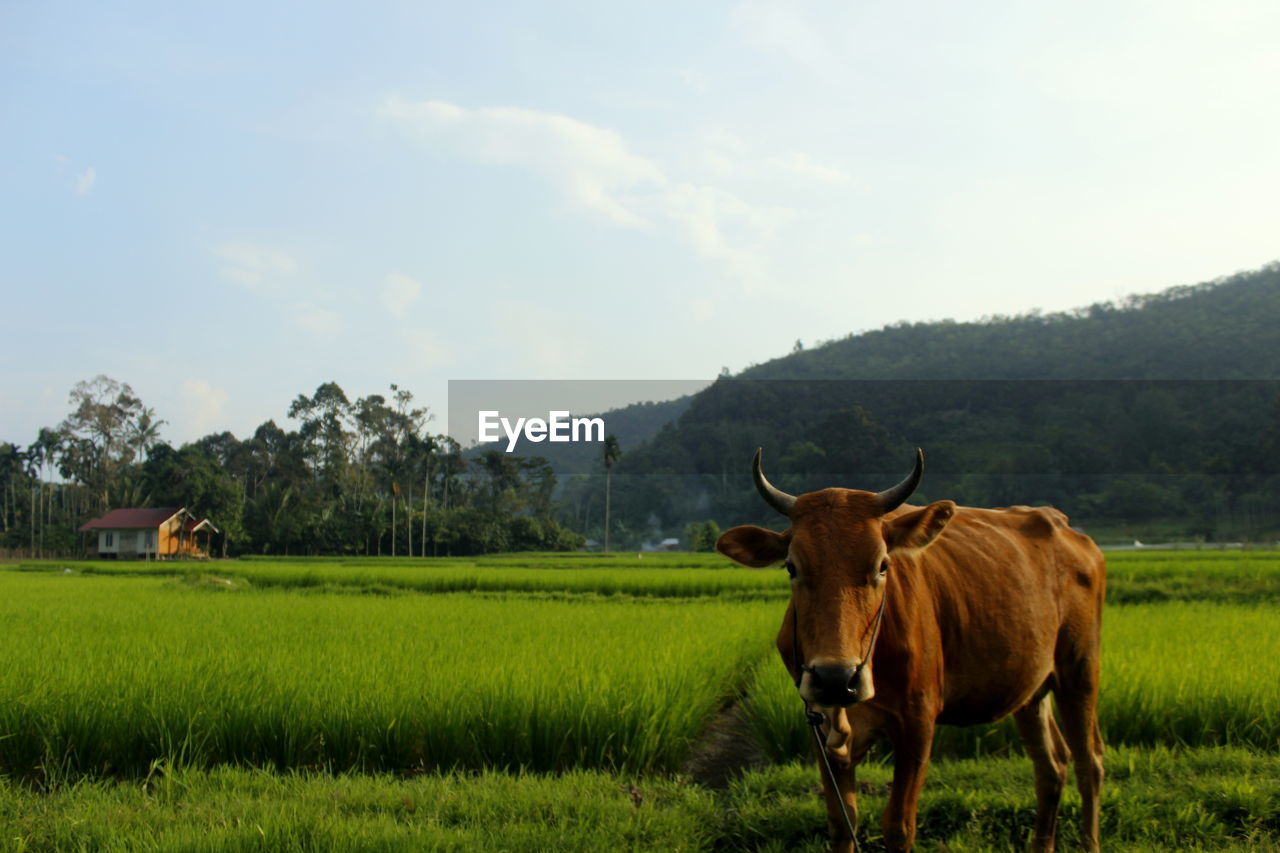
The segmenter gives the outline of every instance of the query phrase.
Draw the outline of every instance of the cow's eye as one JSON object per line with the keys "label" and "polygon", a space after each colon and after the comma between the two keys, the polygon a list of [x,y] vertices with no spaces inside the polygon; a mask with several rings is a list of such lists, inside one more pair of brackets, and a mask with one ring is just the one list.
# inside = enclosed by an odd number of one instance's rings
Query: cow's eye
{"label": "cow's eye", "polygon": [[886,557],[882,559],[879,568],[879,573],[881,577],[885,576],[889,569],[889,559]]}
{"label": "cow's eye", "polygon": [[788,560],[784,565],[790,579],[794,580],[796,577],[796,570],[793,564]]}

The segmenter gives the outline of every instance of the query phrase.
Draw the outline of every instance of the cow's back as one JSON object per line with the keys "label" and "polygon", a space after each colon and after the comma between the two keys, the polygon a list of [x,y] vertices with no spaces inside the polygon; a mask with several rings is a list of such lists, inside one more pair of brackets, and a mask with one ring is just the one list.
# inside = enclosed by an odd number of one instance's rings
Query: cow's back
{"label": "cow's back", "polygon": [[1065,632],[1085,632],[1096,645],[1105,582],[1105,563],[1094,541],[1070,528],[1066,516],[1052,508],[1011,507],[1004,509],[959,508],[941,536],[927,549],[903,561],[902,587],[914,600],[915,618],[927,624],[915,625],[915,641],[926,646],[915,662],[918,677],[940,682],[942,706],[939,722],[969,724],[997,720],[1024,705],[1054,670],[1055,650]]}

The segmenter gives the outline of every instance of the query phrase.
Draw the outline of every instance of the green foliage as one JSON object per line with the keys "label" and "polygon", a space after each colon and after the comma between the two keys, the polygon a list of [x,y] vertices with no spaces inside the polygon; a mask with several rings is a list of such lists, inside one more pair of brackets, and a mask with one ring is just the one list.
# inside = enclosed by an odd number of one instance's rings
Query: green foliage
{"label": "green foliage", "polygon": [[145,408],[130,386],[100,374],[92,380],[79,382],[70,393],[71,413],[58,429],[62,436],[61,465],[64,474],[81,482],[96,495],[101,495],[105,506],[108,488],[123,467],[134,461],[154,437],[153,412]]}
{"label": "green foliage", "polygon": [[[614,774],[582,770],[550,775],[486,772],[404,776],[261,771],[227,766],[204,772],[161,763],[145,780],[125,782],[85,781],[42,794],[0,778],[0,833],[15,850],[194,851],[417,851],[421,850],[596,851],[826,851],[825,823],[813,765],[787,764],[750,771],[717,792],[678,776]],[[1241,749],[1119,749],[1109,750],[1102,837],[1105,848],[1123,853],[1190,849],[1237,852],[1280,849],[1280,756],[1252,754]],[[934,762],[920,806],[918,848],[961,851],[1007,851],[1028,849],[1034,805],[1025,757]],[[870,762],[859,769],[860,841],[875,850],[890,768]],[[1077,837],[1078,802],[1068,792],[1060,824],[1060,849],[1071,849]]]}
{"label": "green foliage", "polygon": [[0,771],[39,780],[58,774],[145,774],[157,759],[203,767],[219,763],[374,770],[499,767],[556,770],[578,767],[645,769],[676,767],[708,720],[762,657],[775,604],[768,602],[667,601],[639,607],[622,601],[489,600],[457,596],[339,596],[265,592],[211,595],[234,584],[178,585],[161,579],[8,573],[0,574],[0,619],[18,640],[0,647],[0,694],[19,700],[0,705]]}
{"label": "green foliage", "polygon": [[[467,591],[561,593],[646,596],[704,596],[786,599],[791,592],[780,569],[743,569],[714,553],[624,553],[605,555],[597,552],[532,555],[520,553],[469,558],[397,559],[363,557],[286,559],[271,556],[210,564],[175,561],[29,561],[19,564],[23,570],[104,574],[199,577],[210,574],[244,580],[255,586],[398,590],[428,592]],[[1108,552],[1108,603],[1206,602],[1247,604],[1280,603],[1280,556],[1276,552],[1204,550]]]}
{"label": "green foliage", "polygon": [[241,486],[210,452],[199,444],[187,445],[177,450],[162,442],[153,447],[142,467],[141,482],[157,506],[186,507],[199,518],[207,517],[216,519],[224,542],[241,542],[244,538],[243,514],[244,496]]}
{"label": "green foliage", "polygon": [[685,539],[687,550],[694,552],[709,552],[714,550],[715,543],[722,531],[713,519],[701,522],[692,522],[685,528]]}
{"label": "green foliage", "polygon": [[1247,551],[1203,550],[1111,552],[1107,554],[1108,576],[1107,598],[1109,603],[1197,602],[1234,603],[1255,605],[1280,603],[1280,559],[1275,552]]}
{"label": "green foliage", "polygon": [[619,560],[573,560],[558,566],[547,560],[529,561],[498,560],[485,562],[465,560],[432,560],[427,566],[417,560],[371,560],[286,561],[270,559],[221,563],[213,569],[204,563],[103,561],[35,563],[21,564],[24,570],[64,572],[68,570],[93,575],[175,576],[198,582],[211,576],[241,582],[247,587],[304,590],[444,593],[449,592],[528,593],[547,595],[621,596],[675,598],[714,596],[724,598],[785,600],[790,590],[778,573],[731,567],[721,559],[713,561],[717,568],[690,566],[683,555],[649,554],[622,564]]}
{"label": "green foliage", "polygon": [[[471,559],[256,559],[200,565],[53,561],[24,565],[41,573],[0,571],[0,616],[13,637],[0,654],[0,756],[0,834],[19,849],[195,850],[464,849],[825,850],[823,813],[814,764],[788,763],[809,749],[798,700],[772,645],[788,591],[781,573],[730,568],[714,554],[563,554],[547,557],[513,554]],[[1111,600],[1149,602],[1108,607],[1104,620],[1101,719],[1108,744],[1102,838],[1108,850],[1235,850],[1280,849],[1280,663],[1280,631],[1271,611],[1280,596],[1280,558],[1260,552],[1183,551],[1109,554]],[[919,814],[919,845],[973,851],[1026,849],[1035,811],[1031,770],[1008,725],[941,730]],[[745,694],[754,732],[738,742],[785,762],[749,771],[714,791],[676,774],[727,700]],[[874,753],[859,769],[862,840],[874,850],[891,770],[883,753]],[[1064,849],[1077,840],[1078,799],[1068,791],[1060,825]]]}

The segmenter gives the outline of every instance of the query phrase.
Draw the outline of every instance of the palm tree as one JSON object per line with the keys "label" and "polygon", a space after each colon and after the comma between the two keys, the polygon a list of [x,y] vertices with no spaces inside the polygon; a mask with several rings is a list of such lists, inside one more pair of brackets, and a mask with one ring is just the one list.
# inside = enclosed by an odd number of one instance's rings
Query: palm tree
{"label": "palm tree", "polygon": [[38,463],[39,469],[37,484],[40,505],[38,513],[40,524],[39,542],[40,546],[40,553],[44,555],[44,545],[45,531],[50,522],[53,492],[46,488],[46,483],[52,483],[53,475],[62,447],[62,435],[56,431],[43,426],[39,431],[32,457]]}
{"label": "palm tree", "polygon": [[164,420],[155,418],[155,409],[143,407],[132,426],[133,438],[136,443],[136,457],[138,461],[145,461],[147,451],[159,441],[159,428],[168,422]]}
{"label": "palm tree", "polygon": [[36,520],[39,515],[37,508],[37,495],[41,493],[40,474],[44,464],[44,446],[38,441],[29,446],[24,456],[25,468],[25,473],[30,482],[29,541],[29,551],[32,558],[37,557],[36,542]]}
{"label": "palm tree", "polygon": [[25,454],[20,448],[10,442],[0,443],[0,492],[3,492],[3,507],[0,511],[0,526],[7,536],[16,522],[17,509],[16,504],[17,500],[14,485],[14,479],[23,472],[25,464]]}
{"label": "palm tree", "polygon": [[603,550],[606,554],[609,550],[611,482],[611,471],[621,454],[620,446],[615,435],[610,434],[604,439],[603,459],[606,470],[606,497],[604,523],[604,541]]}
{"label": "palm tree", "polygon": [[255,524],[254,537],[259,543],[263,553],[269,553],[269,549],[283,547],[283,551],[287,556],[290,536],[286,527],[295,492],[292,485],[285,485],[275,480],[260,490],[252,505],[252,516]]}

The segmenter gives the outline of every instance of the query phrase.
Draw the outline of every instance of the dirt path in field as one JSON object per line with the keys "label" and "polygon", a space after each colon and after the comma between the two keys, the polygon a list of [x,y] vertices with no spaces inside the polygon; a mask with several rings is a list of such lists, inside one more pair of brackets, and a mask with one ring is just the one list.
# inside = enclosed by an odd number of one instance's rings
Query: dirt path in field
{"label": "dirt path in field", "polygon": [[741,704],[738,699],[720,711],[702,733],[682,768],[696,783],[712,789],[724,789],[732,779],[748,769],[763,767],[768,764],[766,757],[752,739]]}

